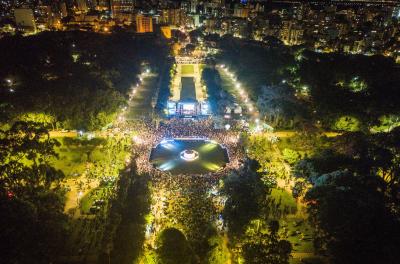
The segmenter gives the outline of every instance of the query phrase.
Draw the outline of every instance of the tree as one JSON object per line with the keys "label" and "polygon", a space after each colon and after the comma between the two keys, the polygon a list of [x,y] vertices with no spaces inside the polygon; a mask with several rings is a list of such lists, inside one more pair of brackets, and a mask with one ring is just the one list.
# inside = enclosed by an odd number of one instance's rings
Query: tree
{"label": "tree", "polygon": [[0,132],[0,188],[21,197],[28,196],[37,190],[49,190],[52,183],[57,185],[64,176],[62,172],[54,168],[49,164],[52,157],[58,157],[53,147],[61,144],[57,141],[50,138],[47,130],[42,128],[40,124],[31,122],[16,122],[9,130]]}
{"label": "tree", "polygon": [[229,228],[230,235],[237,237],[242,235],[244,227],[248,224],[250,220],[256,218],[261,211],[263,202],[266,194],[266,190],[261,179],[260,175],[256,173],[258,165],[252,167],[249,163],[258,163],[254,161],[247,163],[244,169],[238,173],[234,172],[227,177],[224,182],[223,193],[228,196],[223,213],[225,219]]}
{"label": "tree", "polygon": [[4,263],[48,263],[53,260],[62,246],[65,234],[66,217],[63,213],[63,194],[58,183],[64,176],[62,172],[55,169],[50,165],[50,159],[56,156],[53,148],[58,142],[49,138],[48,132],[36,123],[17,122],[8,131],[1,131],[0,138],[0,210],[2,214],[0,224],[3,228],[0,232],[0,239],[1,243],[0,254]]}
{"label": "tree", "polygon": [[400,224],[397,205],[393,201],[385,192],[385,184],[379,177],[372,175],[360,175],[356,176],[349,172],[343,172],[315,186],[306,194],[306,198],[309,202],[310,219],[316,227],[316,236],[315,240],[317,248],[322,251],[326,250],[334,263],[369,263],[373,264],[384,263],[397,264],[400,256],[397,246],[400,242]]}
{"label": "tree", "polygon": [[167,228],[162,231],[156,241],[157,247],[156,253],[157,255],[157,263],[164,264],[187,264],[191,263],[193,256],[192,250],[191,249],[186,238],[182,232],[177,229],[173,228]]}
{"label": "tree", "polygon": [[343,116],[339,118],[338,118],[335,123],[333,127],[333,129],[342,131],[346,131],[350,132],[359,131],[360,129],[360,122],[357,118],[350,116]]}
{"label": "tree", "polygon": [[279,221],[270,221],[268,229],[268,233],[263,233],[259,231],[255,234],[247,239],[243,246],[243,256],[246,263],[257,264],[288,264],[290,256],[292,250],[292,246],[290,242],[286,240],[281,240],[278,235],[279,227]]}
{"label": "tree", "polygon": [[299,152],[291,149],[285,148],[282,152],[283,157],[289,164],[293,165],[300,160],[301,156]]}

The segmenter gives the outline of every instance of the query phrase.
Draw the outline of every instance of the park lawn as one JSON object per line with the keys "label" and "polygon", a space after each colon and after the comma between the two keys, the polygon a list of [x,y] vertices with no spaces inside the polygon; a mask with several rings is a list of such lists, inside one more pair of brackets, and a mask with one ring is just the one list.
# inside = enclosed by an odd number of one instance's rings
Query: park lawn
{"label": "park lawn", "polygon": [[300,217],[296,217],[292,216],[294,217],[289,217],[285,220],[281,220],[281,228],[285,227],[288,235],[287,240],[290,241],[293,247],[293,252],[310,253],[314,253],[313,240],[313,228],[311,227],[306,219]]}
{"label": "park lawn", "polygon": [[190,74],[194,74],[194,65],[182,65],[181,68],[181,74],[183,75]]}
{"label": "park lawn", "polygon": [[304,263],[311,264],[324,264],[328,262],[323,259],[323,258],[316,256],[311,256],[311,257],[293,258],[290,259],[289,263],[292,264],[306,264]]}
{"label": "park lawn", "polygon": [[278,207],[282,212],[285,208],[289,208],[289,213],[292,214],[296,213],[297,209],[297,205],[296,201],[290,193],[285,190],[276,188],[273,188],[271,192],[270,197],[272,199],[279,205]]}
{"label": "park lawn", "polygon": [[[81,212],[85,214],[90,213],[90,208],[93,204],[95,200],[100,199],[100,196],[101,198],[104,191],[105,193],[105,187],[98,187],[93,189],[84,196],[82,197],[81,202]],[[96,191],[98,191],[97,195],[96,192]]]}
{"label": "park lawn", "polygon": [[93,153],[101,150],[101,141],[99,141],[93,146],[89,148],[83,144],[81,145],[74,144],[70,144],[63,138],[55,138],[62,144],[54,149],[59,156],[59,158],[53,158],[52,162],[55,168],[63,171],[67,178],[69,177],[81,175],[85,171],[86,167],[86,163],[88,162],[88,157],[87,153],[90,152],[90,162],[98,162],[104,160],[104,155],[94,155]]}
{"label": "park lawn", "polygon": [[278,208],[283,211],[285,207],[289,208],[290,213],[285,215],[280,219],[280,223],[282,235],[287,235],[287,239],[292,243],[293,248],[293,252],[310,253],[314,253],[313,242],[313,229],[305,218],[295,215],[297,208],[297,203],[290,193],[285,190],[274,188],[271,193],[270,197],[279,205]]}
{"label": "park lawn", "polygon": [[309,157],[314,155],[318,149],[329,148],[335,142],[335,138],[330,138],[323,136],[311,136],[307,137],[299,135],[288,138],[280,138],[277,144],[280,150],[283,151],[285,148],[294,150],[298,152],[303,157],[307,156]]}
{"label": "park lawn", "polygon": [[62,138],[55,138],[61,143],[60,147],[56,147],[55,150],[59,157],[52,160],[52,162],[55,168],[60,170],[64,172],[64,173],[67,178],[72,176],[75,174],[80,175],[84,172],[85,168],[85,164],[87,160],[87,156],[83,147],[76,147],[67,145]]}

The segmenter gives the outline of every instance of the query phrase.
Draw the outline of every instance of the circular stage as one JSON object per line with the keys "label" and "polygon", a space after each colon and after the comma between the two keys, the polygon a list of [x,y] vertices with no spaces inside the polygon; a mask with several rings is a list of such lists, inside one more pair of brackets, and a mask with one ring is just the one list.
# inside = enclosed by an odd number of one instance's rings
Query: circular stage
{"label": "circular stage", "polygon": [[151,150],[150,161],[154,166],[163,171],[168,171],[174,174],[178,174],[182,173],[187,174],[201,174],[216,171],[225,166],[225,164],[229,162],[228,154],[226,148],[216,142],[207,139],[191,138],[178,138],[172,139],[164,140]]}

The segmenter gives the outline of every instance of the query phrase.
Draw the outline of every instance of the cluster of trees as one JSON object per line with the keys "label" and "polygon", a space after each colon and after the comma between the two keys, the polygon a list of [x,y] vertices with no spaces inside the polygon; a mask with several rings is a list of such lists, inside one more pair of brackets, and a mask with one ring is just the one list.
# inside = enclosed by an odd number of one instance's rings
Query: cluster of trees
{"label": "cluster of trees", "polygon": [[236,72],[239,80],[244,83],[250,95],[265,116],[267,122],[273,123],[277,127],[290,128],[295,127],[299,120],[330,129],[344,131],[353,131],[368,130],[372,128],[376,130],[383,126],[389,130],[398,125],[400,110],[400,98],[397,90],[400,79],[400,70],[392,59],[381,56],[375,56],[324,54],[308,51],[301,47],[289,48],[282,46],[271,45],[238,39],[227,36],[216,39],[222,51],[218,56],[217,60],[224,63]]}
{"label": "cluster of trees", "polygon": [[294,174],[297,178],[297,182],[294,188],[294,194],[303,195],[308,204],[310,220],[316,228],[315,239],[315,245],[318,250],[327,254],[332,259],[333,263],[397,263],[400,256],[396,247],[400,242],[400,206],[399,193],[400,171],[399,154],[400,130],[397,128],[389,133],[375,134],[363,134],[359,132],[347,133],[334,139],[331,146],[317,151],[315,155],[301,160],[294,165]]}
{"label": "cluster of trees", "polygon": [[47,115],[46,123],[53,128],[58,127],[68,129],[83,129],[92,130],[101,128],[110,123],[126,100],[126,93],[131,86],[137,82],[137,75],[141,70],[141,62],[147,61],[156,68],[162,62],[166,52],[165,46],[153,37],[147,38],[134,37],[127,33],[122,32],[110,35],[103,35],[86,32],[45,32],[37,35],[26,37],[17,36],[4,38],[0,41],[0,47],[2,59],[0,63],[0,110],[4,121],[19,119],[21,116],[26,119],[38,119],[37,115]]}
{"label": "cluster of trees", "polygon": [[207,87],[208,99],[210,105],[213,113],[219,113],[221,109],[219,107],[219,100],[221,100],[221,79],[218,72],[215,68],[205,68],[202,73],[202,79],[205,83]]}
{"label": "cluster of trees", "polygon": [[289,263],[290,255],[292,250],[292,246],[290,242],[279,237],[278,232],[280,227],[278,221],[274,220],[268,224],[267,233],[256,231],[254,235],[250,236],[244,243],[243,248],[243,256],[245,263],[260,264],[285,264]]}
{"label": "cluster of trees", "polygon": [[140,175],[135,173],[136,169],[132,164],[130,172],[123,173],[118,183],[119,187],[118,194],[115,200],[112,201],[112,205],[109,214],[109,222],[107,226],[106,233],[103,238],[103,255],[100,261],[102,263],[109,263],[108,259],[111,258],[114,263],[128,264],[137,261],[142,251],[145,238],[146,220],[145,216],[150,213],[150,198],[149,181],[150,179],[148,175]]}
{"label": "cluster of trees", "polygon": [[236,73],[239,80],[246,84],[249,88],[248,92],[251,98],[256,99],[260,93],[262,85],[280,84],[283,77],[291,75],[287,68],[293,65],[295,61],[293,56],[288,49],[283,46],[276,48],[269,48],[271,47],[258,42],[241,40],[230,36],[223,36],[218,42],[222,52],[218,55],[216,59],[224,63]]}
{"label": "cluster of trees", "polygon": [[173,264],[177,263],[188,264],[194,263],[195,258],[191,247],[185,236],[182,232],[177,229],[173,228],[168,228],[163,230],[160,234],[157,239],[156,251],[157,257],[157,263],[164,264]]}
{"label": "cluster of trees", "polygon": [[[279,222],[273,219],[270,214],[270,209],[268,205],[268,198],[271,188],[261,180],[261,173],[258,173],[260,166],[255,160],[249,160],[243,169],[237,173],[233,173],[225,178],[222,192],[227,198],[223,213],[224,219],[228,229],[228,233],[232,245],[236,245],[240,244],[241,257],[248,263],[279,263],[284,264],[289,263],[292,250],[292,246],[290,242],[281,238],[278,234],[279,228]],[[257,221],[257,227],[253,227],[252,222]]]}
{"label": "cluster of trees", "polygon": [[261,90],[256,102],[259,110],[269,124],[274,127],[289,128],[298,127],[305,119],[309,118],[307,105],[296,98],[294,89],[287,84],[280,84],[278,85],[261,86]]}
{"label": "cluster of trees", "polygon": [[1,213],[0,224],[2,228],[0,232],[0,252],[3,263],[48,263],[54,260],[62,247],[66,232],[66,217],[63,213],[64,203],[64,193],[59,183],[64,177],[63,173],[51,166],[50,160],[57,156],[54,149],[58,142],[50,138],[48,132],[36,123],[17,122],[8,130],[0,131],[0,209]]}
{"label": "cluster of trees", "polygon": [[[312,99],[312,109],[314,112],[316,120],[320,120],[323,125],[327,127],[346,131],[368,129],[374,125],[381,125],[382,121],[382,117],[389,115],[399,116],[400,110],[400,96],[398,92],[398,84],[400,80],[400,69],[392,59],[381,56],[372,56],[328,54],[322,54],[306,51],[301,51],[301,58],[298,62],[298,68],[292,78],[297,80],[298,86],[303,87],[307,87],[309,95]],[[337,125],[338,121],[343,125],[338,127]],[[342,126],[349,121],[347,126]]]}

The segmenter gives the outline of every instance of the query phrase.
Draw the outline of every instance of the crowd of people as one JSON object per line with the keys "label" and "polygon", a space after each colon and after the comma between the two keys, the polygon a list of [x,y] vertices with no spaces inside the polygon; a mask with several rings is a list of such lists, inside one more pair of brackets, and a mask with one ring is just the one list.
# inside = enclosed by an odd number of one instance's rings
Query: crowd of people
{"label": "crowd of people", "polygon": [[[208,119],[189,120],[181,119],[172,119],[167,121],[157,122],[146,120],[142,120],[133,122],[131,128],[134,131],[138,132],[138,135],[133,138],[135,145],[135,152],[141,154],[136,160],[139,172],[143,172],[158,176],[167,172],[162,172],[153,167],[149,160],[149,154],[152,148],[154,147],[164,139],[179,138],[204,138],[216,141],[228,150],[229,157],[229,161],[220,173],[226,174],[226,171],[238,168],[243,160],[243,150],[238,146],[239,137],[239,133],[234,130],[219,129],[215,128],[212,119],[208,118]],[[219,174],[217,172],[210,174]]]}
{"label": "crowd of people", "polygon": [[[152,176],[152,201],[151,210],[154,220],[146,227],[146,235],[151,246],[154,242],[157,234],[167,226],[177,226],[186,233],[189,239],[196,240],[196,235],[206,224],[221,223],[221,213],[223,209],[223,198],[219,193],[222,178],[230,173],[230,171],[238,169],[244,161],[244,152],[239,142],[239,133],[234,129],[219,129],[214,126],[213,119],[172,119],[158,123],[154,121],[146,120],[131,122],[131,130],[139,132],[133,137],[134,145],[134,150],[137,155],[136,160],[137,169],[140,174],[144,173]],[[149,154],[154,147],[164,139],[171,139],[174,138],[204,138],[216,141],[228,150],[229,162],[223,167],[216,171],[211,171],[201,174],[192,174],[184,173],[176,174],[166,171],[162,171],[153,166],[149,159]]]}

